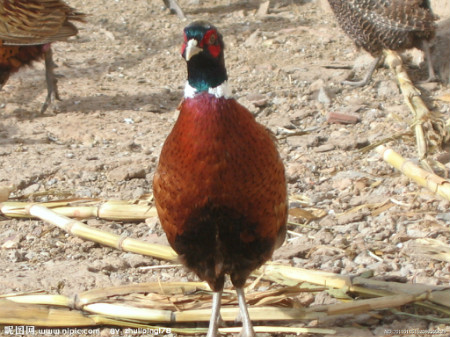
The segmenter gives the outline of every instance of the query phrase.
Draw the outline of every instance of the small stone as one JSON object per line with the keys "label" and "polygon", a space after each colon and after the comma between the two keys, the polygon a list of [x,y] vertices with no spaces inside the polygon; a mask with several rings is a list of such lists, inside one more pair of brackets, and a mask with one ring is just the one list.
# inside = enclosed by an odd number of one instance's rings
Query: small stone
{"label": "small stone", "polygon": [[321,145],[314,149],[316,153],[317,152],[326,152],[331,151],[335,149],[335,146],[332,144],[329,143]]}
{"label": "small stone", "polygon": [[349,113],[343,113],[334,111],[330,111],[327,115],[327,122],[330,123],[351,124],[355,124],[359,122],[360,121],[360,117],[358,115]]}
{"label": "small stone", "polygon": [[33,184],[24,189],[22,192],[25,195],[30,195],[35,193],[39,191],[40,187],[40,184],[38,183],[34,184]]}
{"label": "small stone", "polygon": [[256,94],[249,94],[247,97],[248,101],[250,101],[254,106],[259,107],[263,107],[267,105],[268,101],[268,99],[266,95],[262,94],[254,93]]}
{"label": "small stone", "polygon": [[265,2],[261,3],[256,13],[256,16],[259,17],[263,17],[267,15],[269,11],[270,0]]}
{"label": "small stone", "polygon": [[147,266],[149,263],[149,258],[145,256],[143,256],[139,254],[129,253],[125,253],[127,254],[123,254],[122,257],[126,263],[132,267],[133,268],[135,268],[143,266]]}
{"label": "small stone", "polygon": [[331,95],[329,91],[324,87],[321,87],[318,92],[317,97],[318,102],[319,102],[326,105],[330,105],[331,103]]}
{"label": "small stone", "polygon": [[361,221],[367,216],[367,213],[362,211],[358,212],[354,212],[345,214],[337,218],[338,225],[345,225],[347,224],[356,222]]}
{"label": "small stone", "polygon": [[245,40],[244,45],[244,46],[251,47],[252,47],[258,44],[259,37],[260,33],[260,32],[258,29],[255,31]]}
{"label": "small stone", "polygon": [[108,179],[112,181],[124,181],[134,179],[141,179],[145,178],[147,170],[148,169],[141,167],[143,166],[135,165],[131,165],[129,166],[121,166],[110,171],[108,175]]}
{"label": "small stone", "polygon": [[8,259],[12,262],[21,262],[25,260],[24,258],[24,254],[20,252],[16,249],[11,251],[7,254]]}
{"label": "small stone", "polygon": [[450,161],[450,152],[443,152],[439,154],[438,154],[436,158],[436,160],[443,164],[449,163]]}

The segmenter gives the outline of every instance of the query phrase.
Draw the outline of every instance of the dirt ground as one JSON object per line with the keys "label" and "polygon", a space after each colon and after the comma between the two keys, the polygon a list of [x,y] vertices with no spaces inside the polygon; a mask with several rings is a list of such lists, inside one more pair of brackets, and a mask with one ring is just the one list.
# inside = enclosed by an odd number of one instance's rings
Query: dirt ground
{"label": "dirt ground", "polygon": [[[349,88],[339,83],[348,76],[356,58],[356,77],[372,59],[357,49],[339,29],[332,14],[315,1],[283,0],[272,3],[267,15],[257,15],[259,1],[211,0],[199,3],[180,1],[188,17],[186,22],[171,14],[156,0],[70,0],[69,4],[89,15],[87,24],[79,24],[79,36],[53,46],[62,101],[43,115],[38,112],[46,94],[43,63],[13,75],[0,94],[0,185],[14,184],[17,188],[10,198],[32,201],[52,200],[69,196],[132,200],[152,191],[152,179],[161,147],[174,122],[176,108],[181,99],[186,76],[186,66],[179,54],[184,26],[193,19],[207,19],[216,25],[224,35],[226,65],[235,97],[255,114],[258,121],[277,134],[288,177],[291,207],[320,210],[325,215],[303,227],[291,224],[285,245],[275,253],[274,260],[294,266],[354,276],[371,270],[377,279],[433,285],[450,285],[450,264],[421,253],[417,246],[417,238],[434,239],[448,245],[450,238],[450,203],[419,187],[383,161],[375,151],[361,152],[361,148],[392,135],[407,131],[412,120],[392,73],[386,68],[380,68],[365,88]],[[0,294],[44,289],[52,293],[71,295],[93,288],[153,281],[197,280],[181,267],[144,272],[141,267],[162,264],[166,262],[108,248],[70,236],[42,221],[15,219],[0,216]],[[296,326],[334,327],[338,336],[385,336],[385,329],[399,329],[450,330],[447,324],[380,311],[375,313],[320,322],[297,322]],[[165,237],[156,218],[140,223],[122,223],[94,219],[86,221],[91,226],[148,241],[164,243]],[[449,104],[434,99],[449,90],[438,82],[419,86],[428,105],[449,118]],[[418,160],[414,137],[406,136],[386,144],[405,157]],[[328,112],[340,112],[358,115],[358,121],[353,124],[330,123],[327,119]],[[450,170],[448,149],[435,151],[431,157],[444,163],[439,172],[444,177]],[[416,81],[426,78],[426,65],[411,65],[411,78]],[[336,300],[325,293],[314,298],[311,305],[331,303]],[[305,223],[304,219],[291,216],[291,223]],[[101,336],[109,335],[105,327]]]}

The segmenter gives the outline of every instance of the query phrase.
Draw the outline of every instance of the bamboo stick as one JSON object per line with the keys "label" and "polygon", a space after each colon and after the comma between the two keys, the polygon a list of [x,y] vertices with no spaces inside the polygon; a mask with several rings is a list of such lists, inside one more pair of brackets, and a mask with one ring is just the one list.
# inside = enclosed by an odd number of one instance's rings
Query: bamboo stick
{"label": "bamboo stick", "polygon": [[[316,328],[289,327],[273,326],[254,326],[254,331],[258,333],[264,333],[285,334],[330,334],[334,335],[337,331],[332,329]],[[219,333],[227,334],[234,333],[240,333],[242,329],[241,327],[233,327],[229,328],[219,328]],[[204,329],[205,334],[208,329]]]}
{"label": "bamboo stick", "polygon": [[[146,219],[157,215],[155,208],[147,204],[133,204],[127,201],[117,200],[111,200],[104,202],[99,199],[94,199],[88,198],[86,199],[69,199],[55,201],[39,204],[45,207],[51,209],[56,213],[65,216],[78,219],[97,218],[114,221],[143,221]],[[4,202],[0,204],[0,214],[10,217],[25,218],[32,217],[29,212],[29,208],[36,203],[18,202]]]}
{"label": "bamboo stick", "polygon": [[357,314],[375,310],[385,309],[402,306],[416,301],[425,299],[427,297],[421,296],[416,297],[412,295],[404,294],[399,295],[385,296],[384,297],[362,300],[358,300],[346,303],[341,303],[332,305],[328,305],[315,307],[310,307],[308,310],[320,312],[321,311],[326,311],[330,315]]}
{"label": "bamboo stick", "polygon": [[11,296],[3,297],[6,299],[16,303],[38,304],[45,305],[50,305],[68,307],[72,306],[72,301],[65,296],[61,295],[50,295],[46,294],[44,295],[31,295]]}
{"label": "bamboo stick", "polygon": [[81,312],[64,309],[54,309],[36,305],[26,305],[21,303],[17,303],[4,299],[0,299],[0,321],[2,325],[29,325],[40,326],[63,327],[72,326],[70,327],[91,326],[95,325],[95,321],[91,318],[82,314]]}
{"label": "bamboo stick", "polygon": [[150,244],[145,242],[130,238],[124,238],[118,235],[90,227],[80,222],[55,213],[43,206],[36,204],[29,207],[29,214],[54,225],[73,235],[99,243],[103,245],[116,248],[121,250],[140,254],[173,261],[177,258],[177,254],[168,246],[154,244]]}
{"label": "bamboo stick", "polygon": [[[174,333],[189,334],[205,333],[207,328],[171,328],[154,326],[143,323],[149,321],[147,315],[140,316],[144,311],[135,309],[141,309],[143,308],[125,307],[120,308],[120,310],[129,310],[120,312],[116,306],[110,306],[104,315],[86,315],[79,311],[47,308],[43,306],[31,305],[27,305],[11,302],[7,300],[0,300],[0,322],[4,325],[22,325],[40,327],[62,328],[87,327],[104,326],[104,325],[130,328],[155,329],[162,332],[169,330]],[[304,328],[277,326],[254,326],[256,332],[301,333],[334,334],[335,330],[331,329],[311,328]],[[220,333],[229,333],[238,332],[243,328],[239,327],[233,328],[219,328]],[[239,310],[225,310],[227,314],[231,313],[230,321],[234,320]],[[158,317],[163,322],[171,322],[170,317],[164,314]],[[210,310],[204,310],[207,317],[200,321],[209,321]],[[152,313],[155,320],[160,313]],[[198,322],[194,316],[190,321]],[[110,318],[109,316],[119,317],[117,318]],[[273,308],[265,308],[266,311]],[[103,306],[104,310],[108,306]],[[152,310],[147,310],[148,314]],[[125,319],[120,319],[121,315]]]}
{"label": "bamboo stick", "polygon": [[173,312],[168,310],[154,309],[145,308],[132,306],[131,305],[112,303],[95,303],[93,304],[89,304],[84,306],[84,310],[94,314],[98,314],[103,316],[112,317],[116,319],[139,321],[144,322],[150,322],[167,323],[174,322]]}
{"label": "bamboo stick", "polygon": [[268,263],[252,273],[254,276],[258,276],[262,274],[264,278],[276,281],[281,280],[289,280],[297,282],[306,282],[327,287],[340,288],[348,288],[351,284],[351,279],[347,276],[338,275],[333,273],[320,271],[310,270],[282,265],[272,263]]}
{"label": "bamboo stick", "polygon": [[[200,309],[175,312],[168,310],[145,308],[134,305],[132,301],[125,303],[118,302],[110,303],[94,303],[83,306],[83,311],[88,312],[89,316],[80,312],[48,308],[46,309],[42,306],[18,304],[7,300],[2,300],[4,307],[9,309],[0,310],[0,321],[10,324],[23,324],[53,326],[78,326],[86,324],[94,325],[91,317],[104,317],[122,321],[130,321],[138,323],[145,323],[149,322],[158,323],[206,322],[210,320],[211,309]],[[416,296],[405,294],[370,299],[327,305],[314,306],[304,309],[273,307],[249,307],[249,315],[253,321],[291,321],[319,319],[334,315],[353,314],[358,314],[374,310],[379,310],[393,308],[426,299],[428,294]],[[239,307],[222,307],[221,316],[224,321],[234,321],[239,313]],[[63,322],[52,322],[51,319],[61,319]],[[76,325],[72,321],[76,319]]]}
{"label": "bamboo stick", "polygon": [[199,290],[211,290],[206,282],[166,282],[162,283],[158,282],[150,282],[148,283],[134,284],[125,286],[121,286],[97,289],[90,290],[82,293],[77,296],[78,298],[76,307],[82,309],[84,305],[102,301],[107,298],[114,296],[121,296],[133,293],[145,293],[152,292],[160,294],[168,294],[187,293]]}
{"label": "bamboo stick", "polygon": [[300,268],[269,263],[252,273],[255,277],[264,274],[263,278],[283,284],[287,283],[292,284],[292,281],[299,283],[304,282],[312,283],[318,285],[341,289],[352,292],[373,296],[408,295],[416,297],[424,293],[429,293],[428,300],[438,304],[450,307],[450,302],[443,304],[443,299],[450,298],[450,290],[443,286],[434,286],[422,284],[412,284],[393,282],[389,282],[358,277],[352,278],[348,276],[319,271],[309,270]]}
{"label": "bamboo stick", "polygon": [[397,52],[390,50],[385,50],[386,62],[394,73],[395,73],[406,104],[407,104],[414,117],[414,121],[412,124],[416,137],[417,148],[419,157],[422,161],[428,153],[431,146],[439,146],[443,143],[444,139],[448,139],[450,131],[445,125],[445,121],[440,114],[430,111],[422,100],[420,91],[414,86],[405,69],[401,58]]}
{"label": "bamboo stick", "polygon": [[376,148],[376,151],[381,154],[383,159],[411,179],[421,186],[425,187],[434,193],[439,195],[450,201],[450,181],[442,178],[432,173],[428,172],[402,157],[394,151],[381,145]]}
{"label": "bamboo stick", "polygon": [[[414,285],[377,281],[360,278],[351,279],[350,277],[321,271],[314,271],[287,266],[269,263],[252,273],[257,277],[263,274],[265,278],[273,280],[282,284],[306,282],[322,286],[331,287],[341,289],[352,289],[353,286],[361,286],[361,284],[372,289],[388,289],[390,294],[395,293],[400,294],[405,292],[411,294],[416,295],[421,292],[428,291],[442,290],[442,288],[414,284]],[[121,237],[115,234],[107,233],[89,227],[77,221],[66,218],[51,211],[40,205],[35,205],[30,208],[30,213],[63,229],[72,234],[104,244],[114,247],[120,247],[124,250],[136,252],[132,250],[127,250],[128,247],[143,247],[141,254],[152,256],[158,258],[169,260],[175,260],[177,256],[175,252],[168,246],[148,244],[141,241],[128,238],[121,240]],[[88,297],[93,294],[88,292],[82,296],[80,300],[82,304],[92,303],[93,300]],[[132,240],[132,245],[126,244]],[[392,286],[398,284],[397,288]],[[95,298],[98,298],[98,292]]]}

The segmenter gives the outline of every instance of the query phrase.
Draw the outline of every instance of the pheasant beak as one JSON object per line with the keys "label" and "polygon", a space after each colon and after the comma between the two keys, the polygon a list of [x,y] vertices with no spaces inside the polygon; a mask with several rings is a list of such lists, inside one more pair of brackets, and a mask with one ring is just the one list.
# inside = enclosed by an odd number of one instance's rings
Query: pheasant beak
{"label": "pheasant beak", "polygon": [[187,43],[185,51],[185,57],[186,61],[188,61],[194,56],[199,53],[203,51],[203,49],[198,47],[198,41],[194,39],[190,39]]}

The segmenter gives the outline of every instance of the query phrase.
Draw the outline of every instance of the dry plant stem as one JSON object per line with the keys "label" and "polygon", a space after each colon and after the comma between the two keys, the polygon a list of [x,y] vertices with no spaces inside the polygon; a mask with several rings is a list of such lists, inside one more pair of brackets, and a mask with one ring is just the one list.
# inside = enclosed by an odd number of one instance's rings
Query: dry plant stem
{"label": "dry plant stem", "polygon": [[32,295],[14,296],[10,296],[6,298],[9,300],[18,303],[34,304],[47,305],[69,307],[73,304],[68,297],[61,295],[45,295],[39,294],[41,295]]}
{"label": "dry plant stem", "polygon": [[[396,74],[405,102],[414,116],[413,126],[416,137],[417,146],[419,158],[422,160],[427,156],[431,144],[430,143],[431,139],[434,138],[434,143],[439,143],[433,145],[439,145],[446,137],[447,130],[446,132],[443,120],[433,115],[422,100],[420,91],[414,86],[405,69],[401,58],[397,52],[390,50],[384,50],[386,58],[386,62],[394,73]],[[437,127],[438,131],[433,131],[433,126]],[[428,129],[425,134],[424,127]]]}
{"label": "dry plant stem", "polygon": [[100,302],[107,298],[115,296],[121,296],[130,294],[147,293],[152,292],[160,294],[168,294],[187,293],[199,290],[211,290],[206,282],[166,282],[162,283],[156,282],[148,282],[150,283],[133,284],[125,286],[121,286],[97,289],[90,290],[79,294],[76,307],[82,310],[84,305]]}
{"label": "dry plant stem", "polygon": [[125,304],[103,303],[95,303],[84,306],[84,310],[93,313],[98,314],[116,319],[121,319],[144,322],[174,322],[173,312],[168,310],[154,309],[145,308],[139,307],[134,307],[130,305]]}
{"label": "dry plant stem", "polygon": [[382,156],[384,160],[421,186],[425,187],[434,193],[450,201],[450,181],[442,178],[419,167],[410,161],[406,160],[393,150],[381,145],[376,148],[376,151]]}
{"label": "dry plant stem", "polygon": [[[99,199],[81,198],[79,199],[71,199],[55,201],[39,204],[45,207],[52,210],[56,213],[62,215],[79,219],[92,218],[98,218],[115,221],[143,221],[150,217],[156,216],[156,209],[148,205],[134,204],[127,201],[117,200],[111,200],[104,202]],[[36,203],[16,202],[2,202],[0,205],[0,214],[11,217],[28,218],[30,217],[28,210],[31,205]],[[1,187],[0,194],[1,196]]]}
{"label": "dry plant stem", "polygon": [[287,281],[305,282],[350,291],[372,297],[375,296],[410,295],[415,298],[424,293],[429,294],[427,299],[433,302],[444,306],[448,308],[450,302],[442,302],[442,299],[450,298],[450,289],[446,289],[445,287],[433,286],[422,284],[407,284],[395,282],[390,282],[374,280],[361,277],[352,277],[341,275],[320,271],[309,270],[300,268],[269,263],[254,272],[253,275],[257,276],[264,272],[264,278],[283,284]]}
{"label": "dry plant stem", "polygon": [[[0,299],[0,320],[2,324],[39,326],[56,328],[59,327],[85,327],[102,326],[106,325],[111,326],[127,327],[156,328],[147,324],[138,322],[134,319],[124,320],[117,319],[109,317],[116,317],[116,311],[109,312],[105,315],[87,315],[80,311],[57,308],[59,309],[48,308],[41,305],[28,305]],[[330,329],[285,327],[281,326],[277,327],[273,326],[257,326],[254,331],[261,332],[308,333],[329,334],[335,334],[335,330]],[[188,334],[192,334],[205,333],[205,329],[192,329],[172,328],[173,333]],[[242,328],[223,328],[219,329],[221,333],[230,333],[237,332]],[[170,322],[169,317],[161,316],[166,322]],[[153,315],[154,319],[157,316]],[[267,311],[269,309],[263,308]],[[133,309],[130,314],[134,312]]]}
{"label": "dry plant stem", "polygon": [[121,250],[140,254],[173,261],[177,258],[177,255],[170,247],[161,245],[151,244],[138,240],[130,238],[124,238],[115,234],[102,231],[98,229],[92,228],[80,222],[55,213],[45,207],[36,204],[29,207],[29,214],[35,216],[56,226],[73,235],[99,243],[103,245],[116,248]]}
{"label": "dry plant stem", "polygon": [[[167,310],[145,308],[134,305],[132,301],[121,303],[117,301],[113,303],[96,303],[87,305],[83,307],[84,316],[79,312],[73,315],[66,309],[59,310],[51,308],[44,310],[44,306],[35,304],[29,305],[17,303],[5,299],[0,300],[0,304],[4,304],[0,312],[0,321],[15,324],[24,324],[44,326],[70,326],[75,318],[80,316],[87,318],[85,313],[90,313],[91,317],[104,317],[124,321],[140,322],[145,324],[149,322],[159,323],[192,322],[208,322],[211,317],[211,309],[188,310],[180,312],[174,312]],[[427,293],[417,296],[407,294],[387,296],[379,298],[360,300],[352,302],[318,306],[311,307],[307,309],[297,309],[274,307],[253,307],[248,310],[253,320],[274,321],[291,321],[319,319],[333,315],[352,314],[358,314],[369,311],[392,308],[426,299],[429,295]],[[233,321],[239,312],[238,308],[224,307],[220,310],[224,321]],[[52,314],[55,318],[67,316],[70,322],[53,322],[53,317],[46,317],[45,312]],[[19,309],[23,311],[21,315],[16,314]]]}
{"label": "dry plant stem", "polygon": [[17,303],[7,300],[0,300],[0,320],[2,325],[29,325],[40,326],[63,327],[92,326],[96,325],[95,321],[91,318],[78,311],[73,311],[65,309],[55,309],[49,308],[39,305],[32,305]]}

